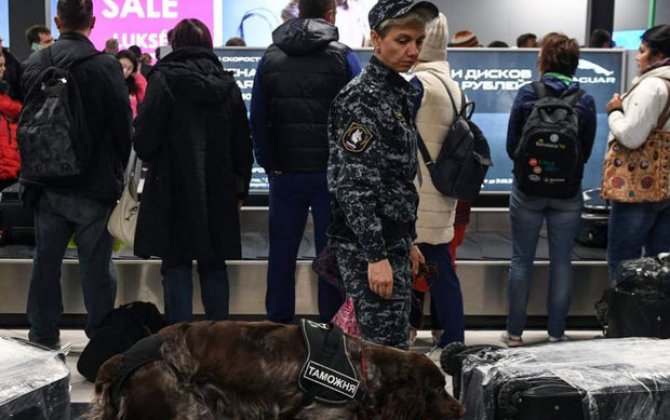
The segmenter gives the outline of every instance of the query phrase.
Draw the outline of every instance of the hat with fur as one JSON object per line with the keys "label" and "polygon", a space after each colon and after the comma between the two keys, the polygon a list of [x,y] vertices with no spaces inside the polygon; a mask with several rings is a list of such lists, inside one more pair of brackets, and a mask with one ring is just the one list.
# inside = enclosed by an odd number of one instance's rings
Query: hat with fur
{"label": "hat with fur", "polygon": [[423,62],[442,61],[446,60],[446,51],[448,40],[448,24],[446,16],[441,13],[426,26],[426,34],[421,49],[418,60]]}
{"label": "hat with fur", "polygon": [[467,30],[463,30],[457,32],[452,36],[450,46],[453,47],[479,47],[479,41],[477,37],[474,32]]}

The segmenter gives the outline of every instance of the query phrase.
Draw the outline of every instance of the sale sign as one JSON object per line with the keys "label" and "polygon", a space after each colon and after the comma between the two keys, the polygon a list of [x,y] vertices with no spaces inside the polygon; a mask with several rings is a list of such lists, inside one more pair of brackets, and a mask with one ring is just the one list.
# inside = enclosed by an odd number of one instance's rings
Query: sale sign
{"label": "sale sign", "polygon": [[[119,49],[125,49],[132,45],[137,45],[145,52],[153,53],[157,47],[167,45],[167,32],[183,19],[194,18],[201,20],[212,32],[214,21],[214,5],[212,0],[94,0],[94,13],[96,20],[90,39],[98,49],[104,48],[105,41],[110,38],[116,38],[119,42]],[[52,8],[55,17],[57,0],[52,0]]]}

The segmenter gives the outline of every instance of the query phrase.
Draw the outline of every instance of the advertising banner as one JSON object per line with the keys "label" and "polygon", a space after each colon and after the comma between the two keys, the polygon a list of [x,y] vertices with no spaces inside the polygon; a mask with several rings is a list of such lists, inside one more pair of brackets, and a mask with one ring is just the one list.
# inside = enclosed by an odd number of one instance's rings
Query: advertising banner
{"label": "advertising banner", "polygon": [[[459,50],[449,50],[448,55],[453,77],[464,90],[469,100],[476,104],[473,119],[487,136],[491,148],[494,165],[487,174],[482,191],[486,193],[508,193],[512,184],[512,162],[506,152],[507,127],[511,108],[519,88],[525,84],[540,78],[536,68],[537,50],[512,50],[464,49]],[[575,77],[583,89],[594,97],[597,111],[597,130],[593,152],[585,170],[583,185],[584,189],[599,187],[608,134],[607,117],[605,106],[614,93],[622,91],[623,71],[623,51],[584,50],[581,54],[581,59]],[[244,100],[249,108],[255,70],[265,50],[259,49],[224,48],[216,51],[226,69],[232,71],[241,89]],[[267,190],[267,180],[262,168],[255,167],[252,188],[255,192]],[[372,54],[371,50],[355,50],[361,64],[365,66]]]}
{"label": "advertising banner", "polygon": [[[132,45],[138,45],[143,52],[152,53],[160,46],[167,45],[167,32],[183,19],[188,18],[196,18],[200,20],[212,31],[214,27],[214,8],[217,3],[210,0],[95,0],[94,5],[94,12],[96,20],[90,39],[98,49],[104,48],[105,41],[110,38],[118,39],[120,49],[125,49]],[[57,0],[52,0],[52,16],[56,16],[56,10]],[[59,36],[54,25],[52,29],[56,32],[54,36]]]}
{"label": "advertising banner", "polygon": [[9,19],[8,4],[8,0],[0,0],[0,37],[3,41],[3,47],[10,47],[9,38]]}

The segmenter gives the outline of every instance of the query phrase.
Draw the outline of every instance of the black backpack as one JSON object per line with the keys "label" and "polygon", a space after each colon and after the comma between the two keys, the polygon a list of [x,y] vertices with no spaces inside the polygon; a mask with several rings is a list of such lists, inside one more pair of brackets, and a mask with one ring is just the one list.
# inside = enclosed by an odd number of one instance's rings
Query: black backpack
{"label": "black backpack", "polygon": [[84,116],[84,109],[78,85],[69,69],[99,54],[98,52],[79,58],[64,66],[55,66],[51,47],[38,52],[42,69],[38,82],[34,84],[26,96],[23,109],[19,121],[17,136],[22,164],[21,176],[24,178],[45,181],[81,175],[89,164],[91,155],[90,136]]}
{"label": "black backpack", "polygon": [[438,191],[446,196],[466,201],[473,201],[478,195],[489,167],[493,166],[490,150],[487,140],[477,125],[470,119],[475,107],[474,102],[466,103],[465,93],[459,88],[462,106],[460,112],[457,109],[452,95],[447,85],[438,75],[434,75],[444,85],[451,102],[455,118],[451,125],[438,155],[437,159],[433,160],[420,136],[418,138],[418,148],[428,169],[433,184]]}
{"label": "black backpack", "polygon": [[93,335],[78,359],[77,368],[80,374],[90,381],[95,382],[98,371],[102,364],[114,355],[123,353],[140,340],[157,332],[166,325],[158,309],[152,302],[133,302],[121,306],[111,311],[105,318],[100,327]]}
{"label": "black backpack", "polygon": [[569,198],[577,194],[580,184],[580,170],[583,160],[579,138],[579,122],[575,106],[584,93],[581,89],[567,96],[565,91],[560,97],[551,96],[542,82],[533,82],[532,85],[538,97],[523,128],[521,138],[514,154],[514,174],[518,189],[529,195],[550,198]]}

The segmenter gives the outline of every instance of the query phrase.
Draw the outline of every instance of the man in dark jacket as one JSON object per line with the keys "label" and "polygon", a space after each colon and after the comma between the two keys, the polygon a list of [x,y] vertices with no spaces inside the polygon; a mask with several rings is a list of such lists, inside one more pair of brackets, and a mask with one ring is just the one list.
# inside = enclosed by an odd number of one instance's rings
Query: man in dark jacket
{"label": "man in dark jacket", "polygon": [[55,22],[61,34],[59,41],[41,53],[34,54],[27,60],[22,82],[25,91],[39,87],[42,70],[41,59],[43,53],[50,52],[56,66],[65,66],[82,57],[91,57],[69,69],[80,91],[84,114],[80,117],[87,122],[90,139],[74,139],[90,144],[91,152],[90,161],[81,175],[52,180],[20,178],[25,188],[23,199],[34,209],[36,246],[28,300],[27,314],[30,325],[29,340],[49,346],[57,345],[59,338],[58,322],[63,310],[60,282],[60,274],[63,256],[70,239],[73,235],[78,248],[84,302],[88,312],[85,332],[90,337],[114,305],[116,294],[116,278],[112,271],[111,258],[113,239],[105,227],[112,209],[121,194],[123,183],[123,172],[128,160],[131,144],[131,111],[127,91],[120,65],[114,57],[98,53],[88,38],[95,21],[92,0],[58,0]]}
{"label": "man in dark jacket", "polygon": [[[355,56],[347,46],[338,42],[338,32],[335,26],[336,0],[299,0],[300,17],[287,21],[273,32],[274,44],[270,46],[259,64],[252,93],[251,112],[251,125],[256,159],[268,175],[270,184],[269,213],[269,233],[270,244],[267,283],[266,308],[269,319],[276,322],[291,323],[295,314],[295,279],[296,259],[310,206],[314,222],[316,252],[321,252],[326,243],[326,231],[330,221],[330,200],[326,180],[328,156],[327,121],[330,104],[341,88],[360,72],[360,66]],[[322,321],[329,321],[343,303],[342,293],[319,278],[319,313]]]}

